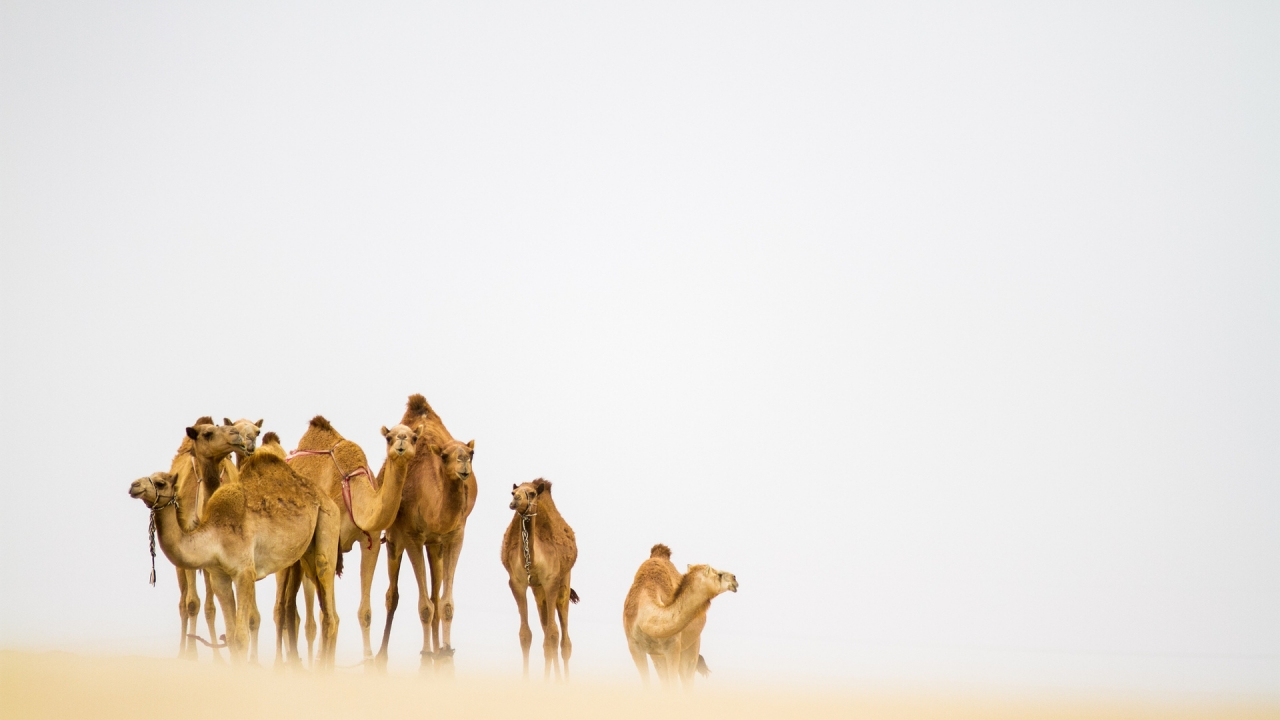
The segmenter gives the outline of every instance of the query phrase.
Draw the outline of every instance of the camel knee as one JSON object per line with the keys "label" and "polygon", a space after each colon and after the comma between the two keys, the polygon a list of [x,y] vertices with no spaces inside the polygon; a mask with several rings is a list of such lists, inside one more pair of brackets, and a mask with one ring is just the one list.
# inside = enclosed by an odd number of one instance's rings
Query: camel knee
{"label": "camel knee", "polygon": [[434,615],[434,608],[428,600],[427,602],[419,606],[419,614],[421,622],[425,625],[432,622]]}
{"label": "camel knee", "polygon": [[533,633],[528,626],[522,626],[519,632],[520,641],[523,648],[527,650],[531,645]]}
{"label": "camel knee", "polygon": [[452,622],[454,607],[451,601],[446,601],[443,605],[442,611],[443,619],[446,621]]}
{"label": "camel knee", "polygon": [[544,639],[544,648],[549,652],[554,653],[555,648],[559,645],[559,631],[555,626],[549,623],[546,629]]}
{"label": "camel knee", "polygon": [[369,628],[371,625],[371,608],[361,608],[358,615],[358,620],[362,628]]}
{"label": "camel knee", "polygon": [[563,657],[566,661],[572,656],[572,643],[567,634],[563,636],[561,643],[561,652]]}
{"label": "camel knee", "polygon": [[398,589],[393,586],[387,590],[385,605],[388,613],[394,613],[394,612],[398,606],[399,596]]}

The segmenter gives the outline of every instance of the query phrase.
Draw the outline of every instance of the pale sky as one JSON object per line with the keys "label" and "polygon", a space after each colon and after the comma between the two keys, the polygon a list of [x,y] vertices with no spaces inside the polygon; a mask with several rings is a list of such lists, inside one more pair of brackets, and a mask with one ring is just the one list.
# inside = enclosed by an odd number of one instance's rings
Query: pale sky
{"label": "pale sky", "polygon": [[[621,628],[621,598],[652,543],[668,543],[678,564],[705,562],[737,574],[742,590],[715,600],[702,646],[716,683],[749,682],[767,673],[845,687],[958,687],[1161,693],[1280,693],[1280,6],[1271,3],[971,4],[724,3],[536,4],[46,3],[0,2],[0,432],[8,460],[0,572],[0,647],[173,655],[178,633],[174,572],[161,557],[157,587],[148,586],[147,509],[126,495],[132,479],[167,467],[186,426],[200,415],[261,418],[291,447],[318,412],[381,464],[380,426],[398,421],[409,393],[423,392],[459,439],[476,439],[480,493],[458,569],[454,634],[458,672],[519,672],[518,618],[498,556],[511,484],[546,476],[580,544],[570,628],[576,672],[635,678]],[[408,568],[392,641],[392,668],[413,670],[420,641]],[[358,574],[339,580],[339,665],[359,661]],[[374,632],[382,627],[383,562],[374,594]],[[275,636],[268,622],[260,641],[269,663]],[[258,586],[265,619],[275,583]]]}

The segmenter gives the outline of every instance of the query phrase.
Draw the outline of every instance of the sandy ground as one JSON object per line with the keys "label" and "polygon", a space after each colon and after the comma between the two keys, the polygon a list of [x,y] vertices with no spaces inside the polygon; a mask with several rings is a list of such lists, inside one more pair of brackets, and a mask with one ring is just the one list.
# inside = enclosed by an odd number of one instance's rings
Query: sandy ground
{"label": "sandy ground", "polygon": [[303,673],[278,673],[268,668],[237,668],[156,658],[83,656],[67,653],[0,652],[0,718],[329,718],[382,717],[571,719],[582,718],[706,719],[801,718],[976,718],[1213,718],[1217,719],[1280,718],[1280,706],[1200,703],[1191,706],[1145,701],[1103,701],[891,695],[865,695],[792,688],[700,688],[691,694],[643,690],[638,683],[590,681],[548,686],[539,681],[524,683],[516,679],[439,678],[372,674],[345,669],[326,676]]}

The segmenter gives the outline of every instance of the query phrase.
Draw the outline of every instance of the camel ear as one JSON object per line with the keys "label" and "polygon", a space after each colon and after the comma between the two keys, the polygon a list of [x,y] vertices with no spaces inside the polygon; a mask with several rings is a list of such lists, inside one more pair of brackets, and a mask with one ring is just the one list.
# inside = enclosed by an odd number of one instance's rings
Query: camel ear
{"label": "camel ear", "polygon": [[223,424],[226,426],[230,426],[234,424],[230,419],[224,416],[224,420]]}
{"label": "camel ear", "polygon": [[687,568],[686,572],[692,572],[692,570],[694,566],[691,564],[687,564]]}
{"label": "camel ear", "polygon": [[440,447],[434,444],[429,444],[428,448],[431,453],[438,455],[443,455]]}
{"label": "camel ear", "polygon": [[261,429],[262,426],[264,421],[265,420],[260,418],[254,425],[260,429]]}
{"label": "camel ear", "polygon": [[194,440],[198,437],[198,431],[193,427],[186,427],[186,433],[188,437]]}
{"label": "camel ear", "polygon": [[473,439],[466,444],[474,457],[475,445],[475,440]]}
{"label": "camel ear", "polygon": [[513,492],[516,488],[517,490],[518,485],[513,483],[512,488]]}
{"label": "camel ear", "polygon": [[385,437],[389,436],[389,430],[386,426],[382,426],[380,431],[383,436]]}

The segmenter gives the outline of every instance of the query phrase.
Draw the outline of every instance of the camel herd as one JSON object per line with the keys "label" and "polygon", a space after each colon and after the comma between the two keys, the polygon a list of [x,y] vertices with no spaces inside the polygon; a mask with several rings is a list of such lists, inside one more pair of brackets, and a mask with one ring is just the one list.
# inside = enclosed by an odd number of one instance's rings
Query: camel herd
{"label": "camel herd", "polygon": [[[454,615],[453,583],[468,518],[476,502],[477,486],[472,466],[476,444],[455,440],[422,395],[410,396],[401,423],[382,430],[387,455],[375,476],[361,447],[341,435],[322,415],[312,419],[294,451],[286,452],[274,431],[259,436],[263,421],[200,418],[187,432],[168,470],[132,482],[129,493],[150,508],[153,565],[156,541],[176,569],[179,589],[180,657],[195,659],[198,641],[208,645],[218,661],[225,646],[233,662],[257,662],[260,619],[256,598],[256,581],[275,575],[276,665],[300,667],[298,592],[303,590],[308,664],[321,671],[333,667],[339,621],[334,601],[334,580],[342,574],[344,553],[359,546],[361,599],[358,612],[365,662],[385,669],[391,627],[399,601],[398,576],[403,555],[407,553],[417,583],[423,669],[452,670],[451,626]],[[572,644],[568,631],[569,604],[579,599],[569,580],[578,555],[574,532],[554,505],[551,483],[542,478],[512,487],[512,518],[503,538],[501,557],[519,613],[524,677],[528,677],[532,633],[528,619],[527,593],[531,588],[543,633],[544,677],[568,678]],[[735,576],[704,565],[690,565],[682,575],[676,568],[666,545],[655,545],[637,572],[625,600],[623,618],[628,647],[644,682],[648,683],[650,658],[664,686],[679,680],[691,688],[695,671],[708,672],[700,652],[700,638],[712,597],[738,588]],[[370,641],[372,581],[381,546],[385,544],[389,579],[383,635],[376,655]],[[202,571],[206,593],[204,613],[210,639],[217,638],[215,597],[227,630],[220,643],[203,640],[196,629],[201,607],[196,570]],[[319,599],[319,649],[313,607]]]}

